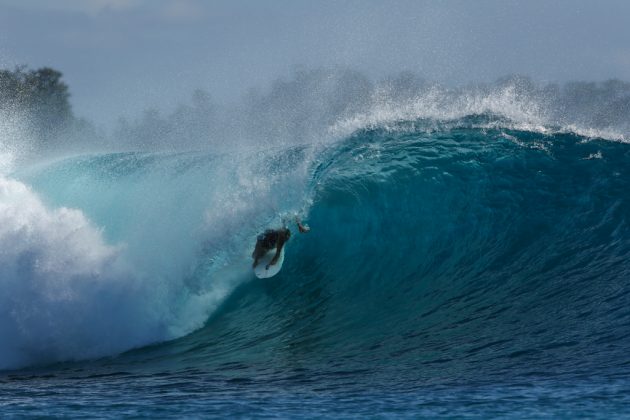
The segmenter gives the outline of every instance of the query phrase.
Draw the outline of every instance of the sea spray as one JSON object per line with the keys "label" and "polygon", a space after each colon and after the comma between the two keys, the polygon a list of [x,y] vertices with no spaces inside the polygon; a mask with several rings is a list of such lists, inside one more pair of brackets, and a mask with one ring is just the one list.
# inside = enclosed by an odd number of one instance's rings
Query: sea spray
{"label": "sea spray", "polygon": [[298,211],[305,203],[306,154],[304,149],[292,149],[278,152],[220,156],[195,153],[157,154],[135,153],[77,157],[27,168],[13,174],[22,181],[2,177],[2,226],[0,243],[5,250],[2,255],[3,308],[0,353],[3,368],[112,355],[136,347],[183,336],[201,327],[213,311],[236,285],[251,278],[249,256],[257,233],[266,226],[282,223],[279,214]]}

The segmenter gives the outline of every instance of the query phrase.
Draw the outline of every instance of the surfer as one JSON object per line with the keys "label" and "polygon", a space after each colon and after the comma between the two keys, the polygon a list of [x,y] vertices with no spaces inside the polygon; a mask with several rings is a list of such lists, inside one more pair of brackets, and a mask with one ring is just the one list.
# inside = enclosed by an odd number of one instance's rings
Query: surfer
{"label": "surfer", "polygon": [[[269,229],[258,236],[254,252],[253,251],[252,258],[254,259],[253,268],[257,266],[259,259],[262,257],[274,248],[276,249],[275,255],[266,267],[267,270],[270,266],[276,264],[280,255],[282,249],[284,245],[289,239],[291,235],[291,232],[286,226],[279,229]],[[296,218],[296,222],[300,233],[307,233],[311,228],[302,224],[299,219]]]}

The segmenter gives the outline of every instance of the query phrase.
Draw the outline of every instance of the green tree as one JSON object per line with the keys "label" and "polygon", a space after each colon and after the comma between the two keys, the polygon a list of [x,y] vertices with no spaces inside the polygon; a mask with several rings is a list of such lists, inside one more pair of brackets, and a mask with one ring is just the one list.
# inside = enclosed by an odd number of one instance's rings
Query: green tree
{"label": "green tree", "polygon": [[9,112],[15,114],[21,114],[30,124],[32,131],[42,140],[48,140],[56,136],[70,125],[74,120],[69,100],[70,96],[68,86],[62,79],[62,72],[46,67],[35,70],[28,70],[24,67],[18,67],[14,70],[0,70],[0,111]]}

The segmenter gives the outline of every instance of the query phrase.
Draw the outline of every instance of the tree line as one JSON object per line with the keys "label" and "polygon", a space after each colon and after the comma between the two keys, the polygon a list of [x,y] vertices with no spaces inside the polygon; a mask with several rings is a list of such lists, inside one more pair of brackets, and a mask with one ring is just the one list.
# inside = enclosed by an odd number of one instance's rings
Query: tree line
{"label": "tree line", "polygon": [[272,142],[277,140],[308,141],[310,137],[318,137],[338,121],[365,113],[381,103],[403,106],[410,103],[435,100],[436,92],[439,97],[438,105],[455,105],[479,97],[492,96],[497,89],[511,88],[518,98],[536,103],[553,124],[579,124],[589,127],[630,129],[630,83],[616,80],[601,82],[575,82],[563,84],[540,84],[524,76],[505,77],[492,83],[450,88],[429,82],[410,72],[404,72],[384,80],[374,81],[359,71],[317,69],[296,71],[289,79],[277,79],[265,90],[250,89],[236,105],[220,107],[213,103],[211,96],[203,90],[195,90],[187,104],[181,104],[167,114],[151,108],[136,118],[122,117],[108,135],[98,133],[89,122],[75,117],[71,108],[69,88],[59,71],[46,67],[35,70],[19,67],[12,70],[0,70],[0,119],[14,114],[26,120],[28,128],[44,150],[66,144],[72,147],[83,146],[88,150],[97,143],[103,147],[140,149],[162,147],[181,148],[222,144],[240,139],[259,142]]}
{"label": "tree line", "polygon": [[68,85],[62,79],[62,73],[49,67],[42,68],[35,70],[29,70],[24,67],[18,67],[13,70],[0,70],[0,111],[6,114],[20,115],[27,121],[29,129],[40,139],[48,139],[56,136],[73,122],[74,118],[69,100],[70,96]]}

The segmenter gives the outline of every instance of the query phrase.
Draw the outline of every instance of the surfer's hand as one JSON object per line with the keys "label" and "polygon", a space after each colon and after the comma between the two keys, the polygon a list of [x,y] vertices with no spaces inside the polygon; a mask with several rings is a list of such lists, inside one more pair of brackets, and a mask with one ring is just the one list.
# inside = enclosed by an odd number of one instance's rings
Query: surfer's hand
{"label": "surfer's hand", "polygon": [[297,221],[297,225],[300,233],[306,233],[310,231],[310,227],[307,226],[302,224],[300,221]]}

